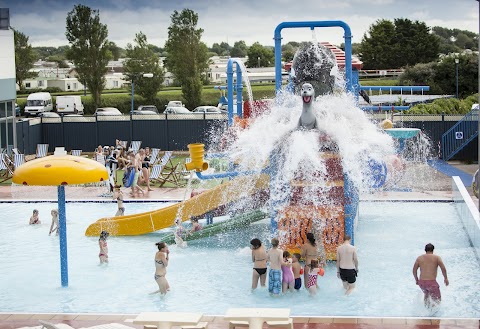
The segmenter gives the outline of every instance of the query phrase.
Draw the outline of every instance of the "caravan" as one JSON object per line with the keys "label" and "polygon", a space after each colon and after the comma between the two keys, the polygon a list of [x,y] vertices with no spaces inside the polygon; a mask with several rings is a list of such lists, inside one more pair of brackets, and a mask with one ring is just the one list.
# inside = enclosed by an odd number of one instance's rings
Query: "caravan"
{"label": "caravan", "polygon": [[39,92],[37,93],[33,93],[28,96],[26,105],[24,109],[25,116],[34,115],[38,115],[39,113],[52,111],[53,109],[52,97],[51,97],[50,93],[46,92]]}
{"label": "caravan", "polygon": [[84,107],[80,96],[76,95],[77,96],[57,96],[56,99],[56,109],[57,113],[61,114],[65,114],[69,113],[74,114],[83,114],[84,112]]}

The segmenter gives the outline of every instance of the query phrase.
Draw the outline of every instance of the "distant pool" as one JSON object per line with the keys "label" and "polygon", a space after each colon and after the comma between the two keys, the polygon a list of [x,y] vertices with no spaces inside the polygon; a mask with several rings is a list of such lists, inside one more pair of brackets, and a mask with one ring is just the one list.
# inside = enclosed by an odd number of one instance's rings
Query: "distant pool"
{"label": "distant pool", "polygon": [[[374,203],[364,202],[360,204],[360,215],[356,240],[360,264],[357,290],[349,297],[345,297],[333,263],[328,265],[325,276],[319,279],[320,290],[318,296],[310,297],[304,289],[298,293],[272,298],[263,288],[251,293],[251,264],[249,242],[251,238],[258,237],[263,241],[269,240],[269,219],[258,222],[245,229],[190,243],[187,249],[171,248],[171,258],[167,276],[172,290],[166,297],[148,294],[158,288],[153,278],[154,270],[153,260],[160,233],[134,237],[109,237],[110,264],[105,267],[98,265],[98,239],[84,236],[85,228],[98,218],[114,215],[116,208],[115,203],[67,203],[69,275],[69,288],[60,288],[58,237],[48,235],[50,224],[50,211],[56,203],[0,203],[1,222],[0,245],[2,252],[0,310],[4,312],[115,313],[135,313],[145,311],[198,311],[212,315],[223,315],[229,307],[289,307],[295,316],[403,316],[422,317],[431,315],[423,308],[421,292],[412,277],[412,266],[417,256],[423,253],[424,245],[429,242],[435,244],[435,251],[444,259],[448,272],[451,286],[445,287],[440,273],[439,280],[443,297],[442,308],[434,315],[440,317],[480,317],[480,291],[477,278],[480,267],[452,203]],[[127,214],[164,207],[166,203],[126,203]],[[40,210],[41,226],[28,226],[28,220],[34,207]]]}

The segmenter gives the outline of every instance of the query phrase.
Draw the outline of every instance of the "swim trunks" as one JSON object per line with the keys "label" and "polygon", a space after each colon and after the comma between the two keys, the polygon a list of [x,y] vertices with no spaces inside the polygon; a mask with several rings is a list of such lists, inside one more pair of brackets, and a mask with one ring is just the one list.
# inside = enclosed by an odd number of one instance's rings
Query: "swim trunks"
{"label": "swim trunks", "polygon": [[309,273],[308,276],[308,280],[306,284],[306,287],[309,288],[313,286],[316,286],[317,282],[318,274],[316,273]]}
{"label": "swim trunks", "polygon": [[419,286],[424,293],[425,295],[430,297],[434,300],[441,300],[441,295],[439,287],[439,284],[435,281],[437,280],[419,280],[418,283]]}
{"label": "swim trunks", "polygon": [[357,273],[355,269],[344,269],[340,268],[340,276],[343,282],[344,281],[345,281],[351,284],[356,282],[356,279]]}
{"label": "swim trunks", "polygon": [[299,290],[301,288],[302,284],[301,278],[296,278],[295,280],[294,289]]}
{"label": "swim trunks", "polygon": [[281,270],[276,270],[270,269],[269,274],[269,292],[275,294],[280,294],[282,286],[281,277]]}
{"label": "swim trunks", "polygon": [[267,272],[267,268],[254,268],[254,270],[259,274],[257,275],[262,275],[266,273]]}

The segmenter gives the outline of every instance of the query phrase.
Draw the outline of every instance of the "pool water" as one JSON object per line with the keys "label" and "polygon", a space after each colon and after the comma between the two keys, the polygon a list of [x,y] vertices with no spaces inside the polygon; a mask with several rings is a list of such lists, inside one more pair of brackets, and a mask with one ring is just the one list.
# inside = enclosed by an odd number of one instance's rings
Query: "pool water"
{"label": "pool water", "polygon": [[[0,308],[3,312],[69,312],[135,313],[145,311],[198,311],[212,315],[223,315],[229,307],[290,307],[293,316],[401,316],[480,317],[480,291],[476,277],[480,267],[452,203],[415,203],[361,202],[356,241],[359,260],[359,273],[356,290],[349,296],[344,296],[341,281],[336,278],[335,263],[327,264],[325,276],[319,278],[319,293],[311,297],[305,289],[273,298],[265,288],[251,292],[252,265],[249,244],[250,238],[257,237],[265,242],[270,239],[269,218],[253,224],[248,228],[189,243],[186,249],[171,246],[167,278],[172,290],[165,296],[148,294],[159,288],[154,280],[154,256],[157,249],[154,243],[159,241],[160,232],[134,237],[112,237],[108,239],[110,264],[100,267],[98,257],[98,238],[83,236],[87,226],[98,218],[113,215],[116,211],[116,203],[67,203],[69,288],[61,288],[58,236],[48,236],[50,224],[50,210],[56,207],[56,203],[0,203],[2,218],[2,229],[0,233],[0,248],[2,252]],[[435,244],[435,252],[442,257],[447,268],[451,286],[445,287],[440,272],[438,277],[443,298],[441,307],[433,314],[423,307],[421,290],[415,284],[412,273],[413,264],[428,242]],[[162,203],[126,203],[126,212],[131,213],[155,209],[169,205]],[[34,207],[40,210],[41,225],[29,226],[28,220]]]}

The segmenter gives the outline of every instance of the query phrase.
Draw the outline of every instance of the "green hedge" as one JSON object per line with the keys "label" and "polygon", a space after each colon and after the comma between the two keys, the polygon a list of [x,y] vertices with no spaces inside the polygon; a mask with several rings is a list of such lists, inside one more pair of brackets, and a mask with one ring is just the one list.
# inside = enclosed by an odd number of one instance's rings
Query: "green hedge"
{"label": "green hedge", "polygon": [[405,111],[405,114],[432,114],[438,115],[442,114],[451,115],[463,115],[469,113],[473,104],[478,102],[478,94],[474,94],[462,100],[454,98],[438,99],[430,103],[424,103],[416,105],[411,108],[407,111]]}

